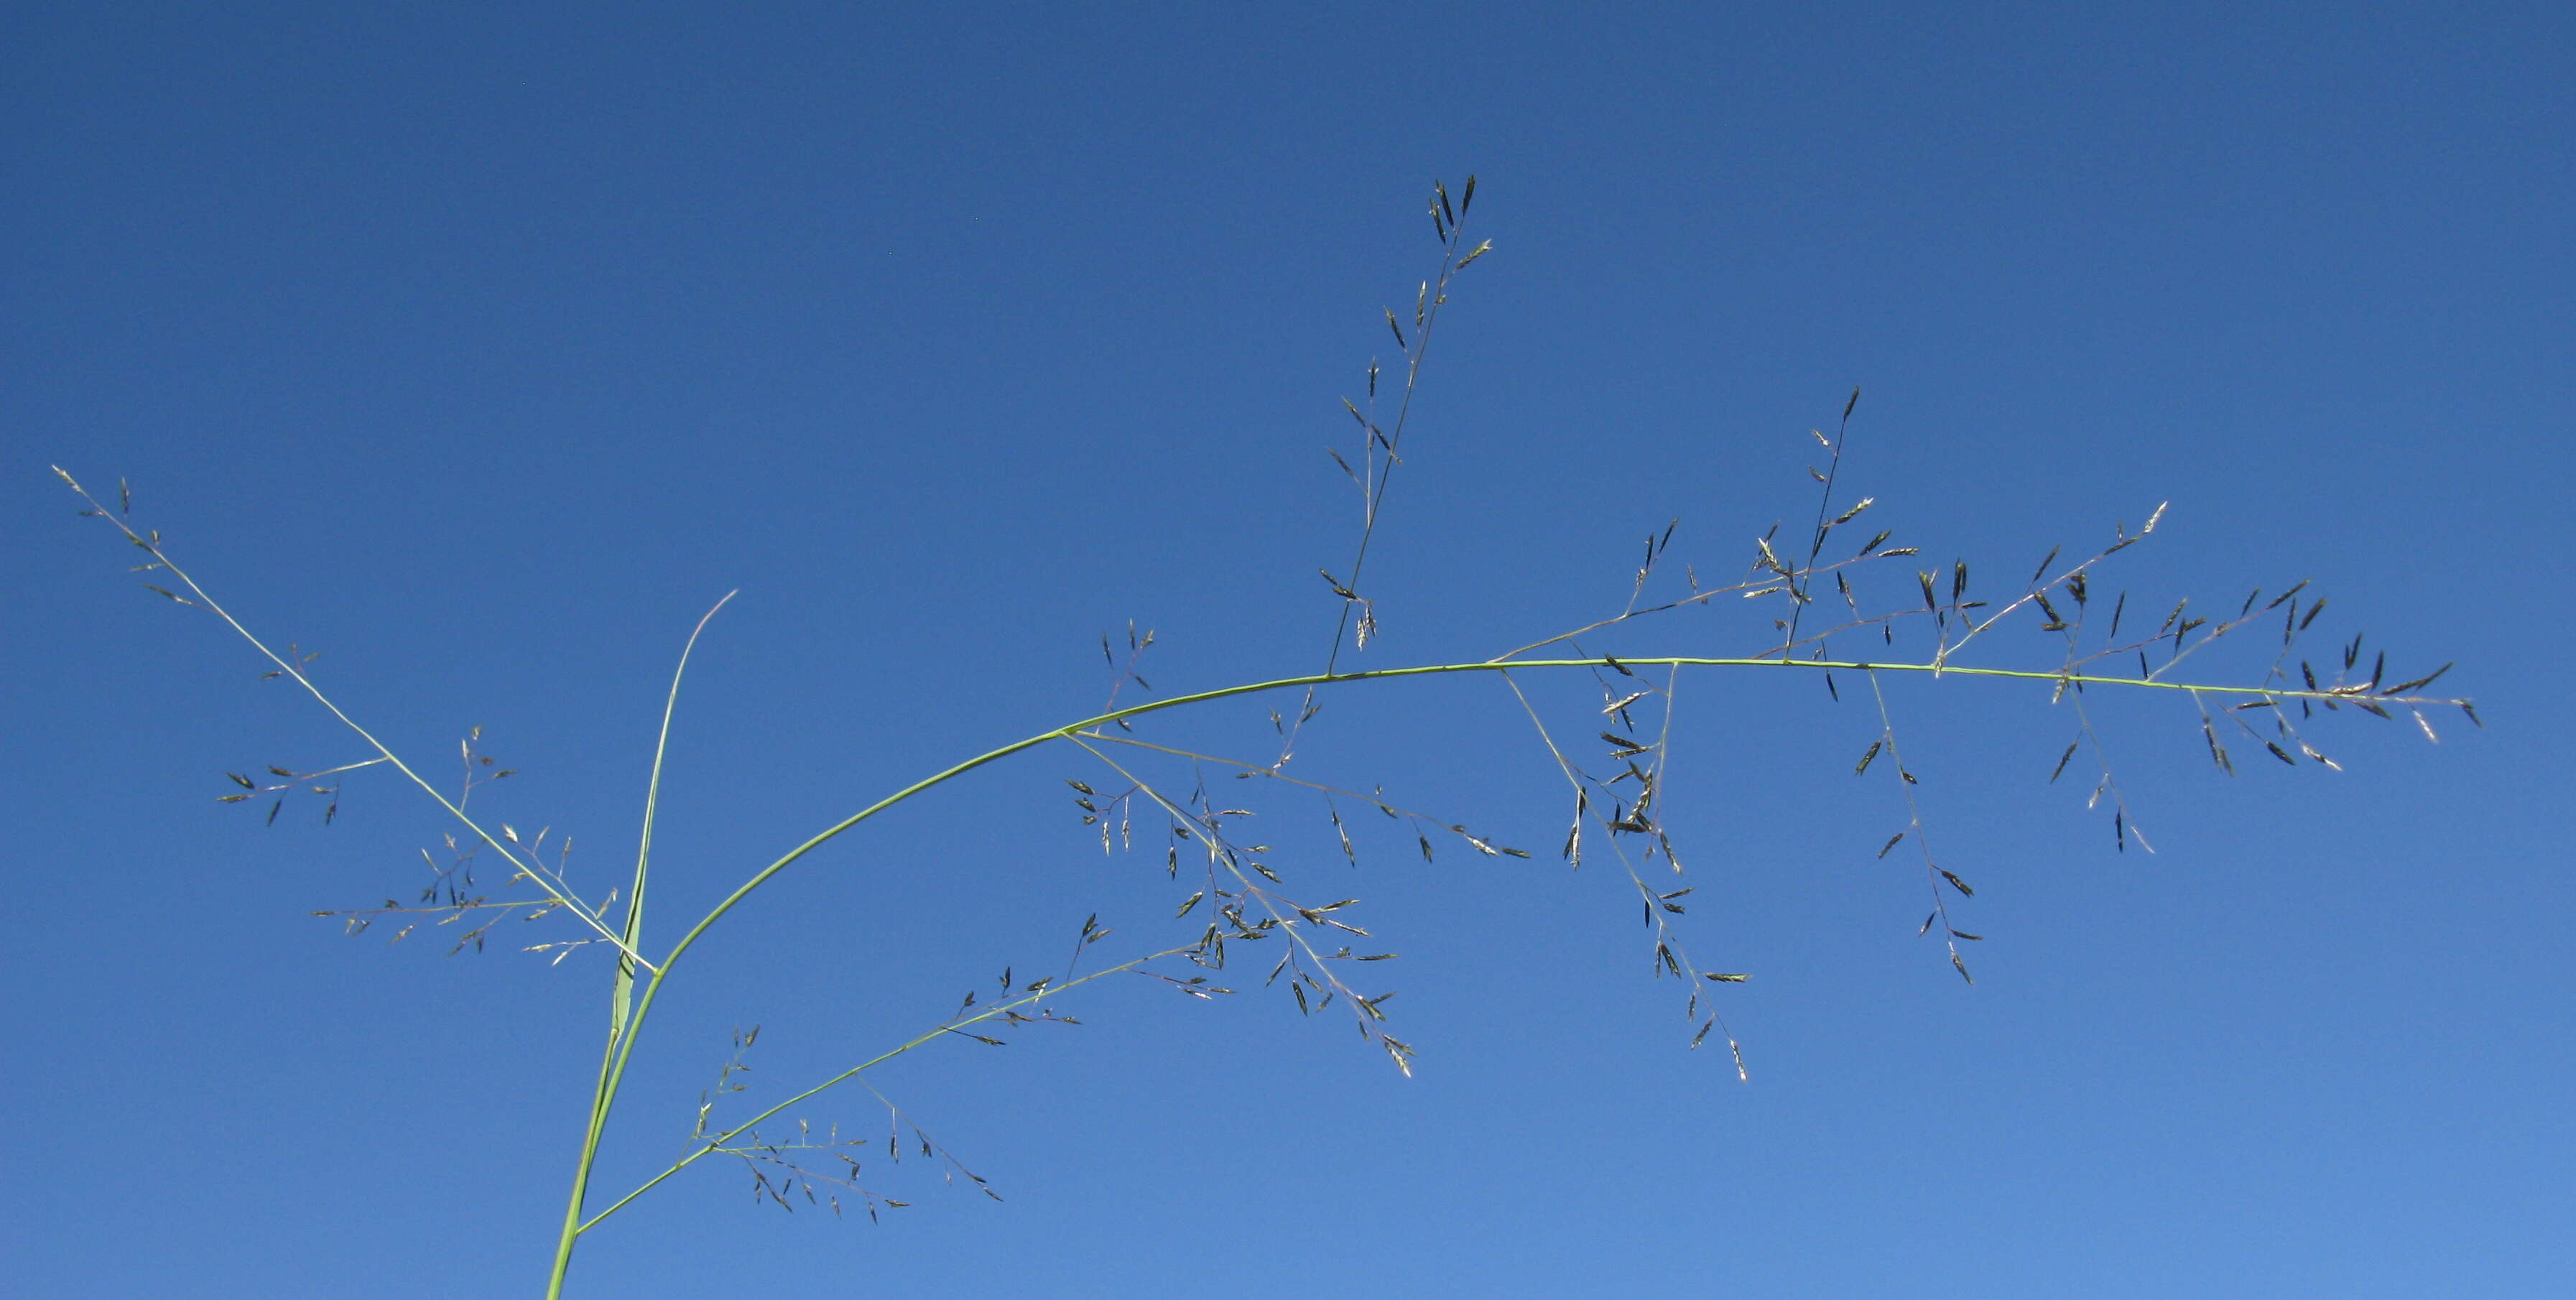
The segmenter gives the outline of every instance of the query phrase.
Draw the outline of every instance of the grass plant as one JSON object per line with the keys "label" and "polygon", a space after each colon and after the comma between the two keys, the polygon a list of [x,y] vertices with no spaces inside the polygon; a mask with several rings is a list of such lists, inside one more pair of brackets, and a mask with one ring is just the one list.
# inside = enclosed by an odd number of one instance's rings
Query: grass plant
{"label": "grass plant", "polygon": [[[2357,636],[2315,662],[2300,647],[2328,603],[2301,583],[2202,615],[2187,601],[2160,616],[2128,614],[2128,595],[2098,586],[2109,561],[2156,532],[2163,506],[2077,560],[2052,549],[2022,582],[1973,589],[1967,561],[1931,566],[1884,530],[1857,541],[1874,500],[1840,495],[1858,390],[1818,443],[1813,520],[1801,531],[1760,535],[1734,579],[1711,582],[1668,559],[1677,524],[1646,533],[1631,589],[1613,614],[1482,660],[1351,668],[1376,634],[1377,608],[1363,585],[1438,322],[1460,275],[1493,247],[1464,234],[1476,187],[1472,177],[1457,195],[1435,184],[1427,205],[1440,256],[1407,310],[1382,313],[1400,358],[1391,372],[1372,361],[1358,397],[1343,400],[1357,444],[1330,452],[1357,495],[1356,543],[1341,568],[1319,570],[1340,604],[1316,672],[1121,703],[1155,638],[1130,628],[1125,655],[1102,639],[1115,683],[1101,709],[956,761],[828,824],[744,877],[718,904],[659,941],[645,923],[664,760],[691,653],[728,594],[689,633],[665,699],[632,871],[620,888],[594,899],[575,891],[545,841],[474,811],[473,791],[507,775],[469,733],[454,793],[387,745],[312,680],[304,651],[264,641],[175,560],[159,533],[133,523],[130,490],[96,496],[58,467],[61,479],[143,556],[148,591],[220,620],[359,739],[362,757],[324,770],[231,774],[226,800],[277,812],[302,790],[331,800],[350,774],[385,766],[422,791],[454,826],[415,901],[319,912],[360,933],[378,925],[460,924],[452,952],[483,948],[499,919],[558,916],[571,923],[561,937],[522,947],[558,963],[594,947],[606,958],[608,1015],[545,1293],[560,1296],[584,1235],[708,1156],[739,1161],[763,1200],[879,1211],[904,1205],[864,1181],[862,1156],[879,1144],[788,1117],[823,1092],[855,1083],[887,1109],[889,1155],[912,1151],[991,1191],[867,1082],[872,1068],[955,1035],[990,1042],[999,1026],[1066,1020],[1059,998],[1111,975],[1147,977],[1201,999],[1231,992],[1214,981],[1246,955],[1307,1014],[1347,1014],[1365,1041],[1409,1075],[1416,1049],[1389,1033],[1388,994],[1355,981],[1394,952],[1354,952],[1359,903],[1291,889],[1278,853],[1241,832],[1249,810],[1219,805],[1205,778],[1212,769],[1311,799],[1342,853],[1358,860],[1345,810],[1374,810],[1396,823],[1426,860],[1445,844],[1482,856],[1534,856],[1384,794],[1307,780],[1295,762],[1301,738],[1328,695],[1451,675],[1498,680],[1563,788],[1568,829],[1554,853],[1571,868],[1608,859],[1638,899],[1652,971],[1678,980],[1692,1049],[1715,1039],[1746,1078],[1745,1056],[1717,1001],[1748,975],[1695,962],[1681,929],[1691,894],[1662,791],[1684,670],[1788,675],[1867,702],[1878,728],[1852,772],[1881,774],[1900,813],[1877,856],[1911,845],[1926,893],[1925,936],[1937,932],[1949,965],[1974,982],[1953,908],[1975,889],[1940,858],[1882,681],[1895,674],[2046,692],[2073,724],[2049,780],[2080,770],[2119,850],[2152,851],[2121,791],[2086,701],[2091,691],[2151,691],[2186,705],[2213,764],[2232,773],[2237,753],[2335,768],[2310,733],[2324,714],[2399,715],[2436,739],[2428,709],[2476,715],[2470,700],[2426,694],[2446,668],[2402,680]],[[820,848],[917,795],[1041,748],[1079,755],[1098,775],[1068,782],[1078,819],[1105,852],[1141,852],[1181,888],[1179,941],[1111,965],[1088,960],[1110,931],[1087,919],[1060,974],[1002,980],[912,1037],[737,1120],[714,1120],[759,1032],[740,1031],[684,1154],[630,1188],[597,1189],[592,1178],[639,1038],[686,957],[747,899]],[[1275,700],[1260,760],[1201,752],[1148,737],[1138,723],[1240,696]],[[1673,643],[1623,651],[1676,610],[1714,607],[1755,611],[1733,653],[1706,653],[1704,623]],[[2237,677],[2184,677],[2222,638],[2255,654]],[[1989,659],[2007,623],[2036,629],[2048,654],[2032,662]],[[1540,681],[1574,681],[1599,698],[1572,706]],[[475,884],[485,854],[508,868],[498,891]]]}

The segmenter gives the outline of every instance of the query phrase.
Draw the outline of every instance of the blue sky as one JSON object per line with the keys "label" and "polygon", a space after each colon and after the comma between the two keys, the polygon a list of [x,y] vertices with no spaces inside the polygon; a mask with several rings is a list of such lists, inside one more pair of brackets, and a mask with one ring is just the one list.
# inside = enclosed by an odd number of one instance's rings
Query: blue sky
{"label": "blue sky", "polygon": [[[606,998],[595,948],[551,968],[511,938],[476,958],[307,916],[417,890],[438,810],[384,779],[352,779],[336,822],[216,803],[227,771],[364,757],[209,619],[145,594],[45,467],[136,487],[136,518],[398,749],[440,765],[471,726],[519,773],[476,806],[575,839],[575,882],[603,890],[630,853],[662,687],[692,621],[728,589],[681,704],[655,857],[658,941],[785,847],[921,774],[1097,707],[1102,633],[1157,628],[1144,674],[1163,695],[1318,668],[1357,519],[1325,448],[1435,253],[1423,191],[1479,175],[1471,235],[1496,247],[1457,281],[1364,582],[1380,613],[1368,667],[1479,658],[1618,610],[1643,537],[1678,518],[1668,565],[1733,582],[1765,528],[1814,510],[1812,438],[1861,386],[1839,487],[1924,558],[2006,588],[2054,545],[2084,554],[2170,500],[2160,529],[2094,580],[2152,611],[2312,579],[2319,651],[2352,636],[2480,701],[2485,732],[2334,717],[2315,733],[2343,775],[2246,756],[2216,772],[2187,702],[2097,693],[2093,705],[2151,855],[2119,851],[2083,780],[2046,781],[2074,723],[2041,689],[1958,679],[1890,682],[1889,701],[1941,860],[1972,881],[1973,989],[1921,937],[1922,863],[1872,856],[1907,815],[1886,769],[1850,775],[1879,724],[1854,691],[1711,671],[1682,681],[1663,816],[1691,869],[1693,955],[1752,980],[1719,990],[1753,1082],[1691,1036],[1615,866],[1558,862],[1566,795],[1510,694],[1488,679],[1351,688],[1308,727],[1296,765],[1538,851],[1530,862],[1439,852],[1369,812],[1354,871],[1312,803],[1252,792],[1291,888],[1361,900],[1414,1079],[1235,963],[1236,996],[1204,1005],[1139,979],[1076,991],[1078,1026],[922,1050],[871,1077],[1006,1199],[946,1187],[917,1159],[867,1173],[908,1207],[875,1226],[755,1207],[740,1170],[701,1164],[586,1241],[574,1295],[820,1287],[929,1297],[1235,1295],[2551,1296],[2576,1274],[2568,948],[2564,548],[2571,415],[2576,24],[2555,7],[1840,7],[806,8],[30,5],[0,39],[1,347],[8,761],[22,809],[8,860],[6,1273],[39,1295],[437,1295],[537,1287],[559,1213]],[[1103,778],[1079,751],[1043,750],[942,788],[800,863],[696,950],[645,1037],[600,1177],[620,1189],[679,1153],[735,1026],[764,1025],[744,1099],[773,1098],[925,1028],[1003,969],[1050,969],[1094,912],[1121,958],[1192,937],[1158,853],[1102,858],[1061,782]],[[1602,642],[1634,656],[1757,650],[1766,616],[1737,601]],[[1150,739],[1267,761],[1261,704],[1138,725]],[[1586,726],[1588,679],[1532,684],[1559,729]],[[1993,632],[1986,663],[2054,666],[2028,624]],[[800,1113],[874,1132],[884,1111],[860,1093]],[[2261,673],[2261,648],[2207,654],[2212,680]],[[1900,604],[1914,580],[1895,560],[1866,591]]]}

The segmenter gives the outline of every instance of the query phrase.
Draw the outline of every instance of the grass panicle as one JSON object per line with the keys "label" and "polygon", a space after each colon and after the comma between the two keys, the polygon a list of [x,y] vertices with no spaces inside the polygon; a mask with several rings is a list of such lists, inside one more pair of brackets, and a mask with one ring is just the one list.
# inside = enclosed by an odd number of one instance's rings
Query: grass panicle
{"label": "grass panicle", "polygon": [[[1399,959],[1343,876],[1382,854],[1544,865],[1534,853],[1388,794],[1385,784],[1316,779],[1298,753],[1327,696],[1456,676],[1491,678],[1531,729],[1534,772],[1550,773],[1571,815],[1553,858],[1571,872],[1608,864],[1614,889],[1640,908],[1639,954],[1651,979],[1674,979],[1689,1048],[1720,1040],[1739,1079],[1751,1075],[1718,1001],[1755,975],[1694,958],[1686,919],[1704,897],[1686,869],[1687,801],[1668,793],[1682,727],[1678,691],[1688,673],[1793,674],[1815,679],[1827,708],[1861,684],[1871,709],[1851,775],[1889,789],[1890,819],[1842,846],[1854,858],[1918,863],[1946,963],[1974,983],[1962,945],[1984,941],[1953,919],[1975,894],[1970,870],[1937,854],[1913,736],[1901,741],[1890,687],[1900,680],[2026,687],[2066,710],[2070,730],[2042,742],[2046,784],[2077,772],[2088,809],[2108,813],[2114,848],[2152,851],[2117,780],[2089,696],[2118,690],[2176,699],[2220,772],[2237,775],[2239,755],[2340,772],[2315,733],[2335,714],[2406,720],[2438,742],[2428,710],[2477,715],[2470,699],[2429,693],[2451,667],[2402,671],[2360,635],[2320,653],[2303,648],[2328,603],[2303,581],[2212,605],[2180,600],[2147,632],[2125,589],[2103,596],[2114,558],[2157,533],[2164,504],[2094,548],[2050,547],[2019,585],[1997,583],[2021,564],[1930,563],[1922,547],[1875,526],[1877,498],[1844,491],[1861,392],[1853,388],[1828,434],[1816,428],[1815,505],[1803,537],[1771,528],[1728,556],[1678,557],[1698,542],[1678,518],[1646,531],[1629,583],[1600,617],[1477,660],[1369,668],[1347,666],[1377,640],[1382,610],[1365,583],[1440,317],[1461,274],[1494,246],[1466,235],[1477,182],[1434,183],[1426,203],[1439,254],[1405,308],[1381,308],[1395,361],[1370,360],[1358,396],[1342,399],[1357,445],[1326,449],[1356,493],[1355,537],[1345,559],[1319,571],[1335,601],[1331,635],[1316,672],[1157,695],[1140,670],[1157,634],[1128,623],[1124,655],[1101,637],[1112,686],[1098,712],[962,758],[833,821],[742,878],[714,907],[655,942],[645,926],[664,770],[689,660],[730,593],[705,612],[683,643],[660,714],[631,874],[595,900],[573,888],[569,836],[485,816],[474,793],[513,774],[468,730],[453,795],[357,721],[315,678],[311,651],[274,650],[174,561],[162,535],[132,522],[133,491],[120,479],[112,508],[57,467],[61,480],[142,555],[147,592],[217,619],[356,737],[362,752],[348,762],[226,771],[220,799],[277,817],[293,799],[319,799],[323,825],[336,823],[349,777],[386,767],[432,799],[448,821],[416,899],[318,911],[350,931],[456,926],[449,952],[480,951],[502,921],[550,924],[521,949],[555,964],[602,949],[611,1011],[546,1291],[560,1296],[580,1239],[645,1194],[710,1156],[746,1171],[755,1200],[779,1207],[901,1209],[868,1165],[925,1158],[950,1181],[1000,1197],[867,1078],[871,1069],[936,1043],[999,1047],[1032,1025],[1080,1025],[1058,1000],[1109,976],[1134,976],[1203,1002],[1255,983],[1311,1016],[1345,1016],[1367,1046],[1409,1076],[1420,1054],[1394,1033],[1382,963]],[[757,1026],[737,1032],[677,1159],[613,1198],[591,1182],[637,1043],[665,986],[695,946],[754,894],[818,849],[915,796],[1040,748],[1082,765],[1066,783],[1086,846],[1144,857],[1176,890],[1170,942],[1105,967],[1090,958],[1115,929],[1087,917],[1061,970],[1029,980],[1008,969],[913,1036],[766,1105],[747,1105]],[[1257,757],[1233,757],[1153,737],[1148,724],[1207,704],[1267,696],[1279,701]],[[888,1118],[885,1147],[796,1113],[846,1083],[867,1091]],[[1311,850],[1260,827],[1262,792],[1311,810]],[[2241,649],[2246,664],[2232,675],[2208,667]],[[1739,580],[1702,583],[1740,562]]]}

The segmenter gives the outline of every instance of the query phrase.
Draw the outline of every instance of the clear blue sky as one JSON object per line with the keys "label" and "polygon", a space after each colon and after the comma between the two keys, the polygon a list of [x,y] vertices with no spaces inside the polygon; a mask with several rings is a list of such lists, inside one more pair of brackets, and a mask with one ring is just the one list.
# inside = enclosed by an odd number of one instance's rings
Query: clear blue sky
{"label": "clear blue sky", "polygon": [[[730,588],[682,706],[658,852],[660,933],[789,844],[922,773],[1096,706],[1103,630],[1159,628],[1146,676],[1165,694],[1317,667],[1355,519],[1324,447],[1434,251],[1423,189],[1480,175],[1475,235],[1494,239],[1446,316],[1368,581],[1384,627],[1368,665],[1482,657],[1617,608],[1642,536],[1679,517],[1672,558],[1731,581],[1770,522],[1813,510],[1809,438],[1862,385],[1842,486],[1933,562],[1964,556],[1996,587],[2171,500],[2162,528],[2097,581],[2152,610],[2314,579],[2320,647],[2356,632],[2481,701],[2485,733],[2336,718],[2317,735],[2344,775],[2247,756],[2221,776],[2178,699],[2097,700],[2149,857],[2047,774],[2073,724],[2037,690],[1953,679],[1889,692],[1943,860],[1973,881],[1974,989],[1921,937],[1922,867],[1871,856],[1905,814],[1884,770],[1850,776],[1877,725],[1864,702],[1739,674],[1685,679],[1665,814],[1693,867],[1693,952],[1752,981],[1721,991],[1753,1082],[1689,1038],[1615,871],[1554,862],[1565,798],[1508,694],[1490,680],[1347,692],[1315,722],[1298,762],[1541,851],[1531,862],[1419,853],[1377,818],[1354,873],[1304,805],[1262,803],[1292,884],[1363,903],[1419,1077],[1401,1079],[1336,1016],[1301,1022],[1279,990],[1202,1005],[1133,980],[1074,998],[1083,1027],[916,1053],[877,1082],[1008,1199],[945,1188],[920,1164],[869,1170],[910,1207],[877,1226],[753,1207],[740,1171],[702,1164],[588,1241],[576,1295],[818,1292],[943,1297],[1756,1295],[2546,1297],[2576,1288],[2565,585],[2576,318],[2576,23],[2563,7],[1353,7],[27,6],[0,18],[0,405],[10,837],[1,1026],[11,1082],[0,1270],[26,1296],[524,1295],[542,1274],[604,1015],[595,949],[549,968],[511,933],[480,958],[346,937],[308,913],[416,890],[436,810],[385,780],[352,780],[336,825],[215,803],[225,771],[362,757],[207,619],[148,596],[44,467],[136,485],[138,516],[400,748],[438,761],[472,725],[523,775],[480,795],[500,818],[575,836],[575,877],[603,889],[630,850],[660,690],[691,621]],[[1052,965],[1090,912],[1139,950],[1187,937],[1157,855],[1102,859],[1065,800],[1089,759],[1051,750],[975,776],[818,853],[699,950],[641,1051],[601,1178],[618,1187],[678,1152],[734,1025],[764,1024],[747,1097],[772,1096],[937,1020],[965,989]],[[1629,653],[1742,653],[1761,639],[1742,603],[1619,640]],[[1258,707],[1150,728],[1155,737],[1267,758]],[[2047,662],[2028,627],[1993,642],[1991,663]],[[861,1094],[807,1112],[866,1131],[880,1118]],[[1548,704],[1579,729],[1585,684],[1557,682]]]}

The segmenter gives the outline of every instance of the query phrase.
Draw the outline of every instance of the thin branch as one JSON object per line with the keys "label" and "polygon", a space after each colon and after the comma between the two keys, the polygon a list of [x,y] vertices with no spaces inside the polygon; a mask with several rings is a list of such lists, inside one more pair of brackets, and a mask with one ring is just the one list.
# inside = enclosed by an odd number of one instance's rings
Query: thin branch
{"label": "thin branch", "polygon": [[1166,950],[1047,987],[1014,1000],[994,1004],[977,1015],[961,1020],[949,1020],[792,1096],[723,1131],[578,1225],[576,1233],[585,1233],[647,1191],[709,1154],[720,1154],[722,1145],[782,1112],[844,1082],[858,1079],[864,1072],[947,1035],[962,1026],[976,1024],[1041,1001],[1088,982],[1127,971],[1188,950],[1186,946]]}
{"label": "thin branch", "polygon": [[620,935],[538,869],[524,863],[501,842],[345,712],[302,671],[299,665],[280,655],[243,625],[161,550],[156,534],[149,539],[109,512],[60,466],[53,467],[58,476],[90,505],[94,513],[106,519],[189,591],[203,607],[216,615],[369,746],[384,760],[425,792],[477,838],[534,881],[556,901],[645,970],[655,969],[629,946]]}

